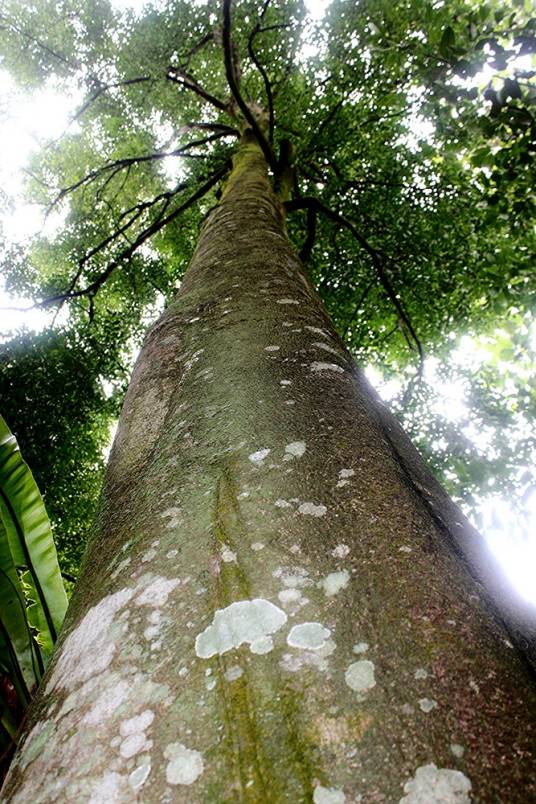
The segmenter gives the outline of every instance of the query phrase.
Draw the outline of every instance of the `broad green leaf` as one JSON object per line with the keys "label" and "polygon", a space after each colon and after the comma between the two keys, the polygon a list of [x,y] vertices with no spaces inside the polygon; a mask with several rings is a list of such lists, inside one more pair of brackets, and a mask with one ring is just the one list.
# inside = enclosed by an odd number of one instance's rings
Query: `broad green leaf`
{"label": "broad green leaf", "polygon": [[22,457],[15,438],[0,415],[0,514],[6,533],[6,537],[15,567],[20,575],[23,588],[28,604],[27,613],[29,622],[37,631],[37,638],[45,653],[50,654],[63,620],[67,606],[67,598],[59,568],[49,520],[39,491],[32,474]]}
{"label": "broad green leaf", "polygon": [[17,693],[23,704],[29,701],[29,690],[41,679],[39,649],[34,640],[27,618],[24,594],[9,546],[5,528],[0,523],[0,664],[15,686]]}

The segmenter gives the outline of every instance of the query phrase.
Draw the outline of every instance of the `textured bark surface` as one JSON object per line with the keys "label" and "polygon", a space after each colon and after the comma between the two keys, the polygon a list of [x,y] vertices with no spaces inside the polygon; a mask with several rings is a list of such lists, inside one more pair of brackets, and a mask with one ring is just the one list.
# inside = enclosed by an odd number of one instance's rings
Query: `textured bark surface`
{"label": "textured bark surface", "polygon": [[[525,802],[536,799],[535,721],[536,701],[531,671],[461,559],[454,555],[452,530],[461,519],[447,504],[351,361],[287,241],[280,205],[271,191],[261,153],[252,145],[243,146],[220,205],[210,214],[180,293],[149,334],[134,371],[110,461],[99,519],[56,656],[28,724],[27,736],[13,766],[2,800],[17,802],[317,802]],[[515,631],[526,616],[513,600],[506,615]]]}

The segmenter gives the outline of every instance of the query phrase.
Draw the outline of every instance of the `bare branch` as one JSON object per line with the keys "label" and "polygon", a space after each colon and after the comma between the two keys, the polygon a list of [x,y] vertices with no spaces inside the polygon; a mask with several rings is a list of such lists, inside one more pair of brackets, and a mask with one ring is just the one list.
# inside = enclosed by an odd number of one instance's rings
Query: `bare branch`
{"label": "bare branch", "polygon": [[67,195],[73,192],[77,189],[94,181],[105,173],[111,172],[111,176],[107,178],[105,185],[120,171],[129,168],[134,165],[156,160],[164,159],[170,157],[186,156],[192,158],[196,158],[200,155],[190,154],[187,152],[193,148],[207,144],[228,135],[228,131],[219,131],[209,136],[191,142],[171,151],[158,151],[148,154],[131,157],[126,157],[106,164],[92,171],[78,181],[66,188],[62,188],[54,200],[52,201],[47,210],[46,215]]}
{"label": "bare branch", "polygon": [[170,66],[166,75],[167,79],[185,88],[189,89],[219,110],[229,114],[230,112],[229,105],[213,95],[204,89],[193,76],[176,67]]}
{"label": "bare branch", "polygon": [[[274,105],[271,84],[267,73],[265,69],[258,59],[254,50],[253,45],[254,38],[260,31],[260,25],[258,24],[249,35],[248,42],[248,52],[251,59],[257,68],[261,75],[264,83],[267,98],[269,115],[269,143],[273,145],[274,130],[275,124]],[[267,5],[266,3],[262,13],[266,10]]]}
{"label": "bare branch", "polygon": [[156,80],[150,76],[142,76],[133,78],[107,84],[103,84],[98,87],[75,113],[71,118],[68,125],[70,125],[82,116],[92,103],[96,101],[101,95],[107,91],[124,86],[128,86],[148,82],[153,82]]}
{"label": "bare branch", "polygon": [[216,32],[212,31],[207,34],[195,45],[190,49],[186,55],[184,60],[181,65],[181,69],[187,69],[192,58],[195,54],[203,49],[210,42],[215,40],[215,33]]}
{"label": "bare branch", "polygon": [[71,69],[75,70],[80,68],[80,62],[74,61],[70,61],[67,57],[51,48],[41,40],[30,34],[22,29],[5,15],[0,15],[0,18],[5,24],[6,29],[10,29],[24,38],[33,43],[39,48],[50,55],[57,60],[61,62]]}
{"label": "bare branch", "polygon": [[233,47],[231,33],[231,0],[223,0],[223,43],[225,68],[227,80],[233,96],[244,117],[254,133],[261,148],[268,164],[276,176],[278,169],[277,163],[269,143],[266,139],[250,109],[242,97],[238,84],[234,68],[233,51]]}
{"label": "bare branch", "polygon": [[97,277],[94,281],[82,289],[74,290],[73,282],[70,283],[70,289],[66,292],[49,297],[36,304],[33,308],[44,308],[58,303],[63,304],[66,300],[78,298],[84,296],[90,297],[94,296],[118,266],[124,261],[128,259],[150,238],[206,194],[225,174],[229,168],[229,164],[227,163],[211,175],[198,190],[191,195],[188,199],[165,216],[163,214],[167,208],[171,199],[166,199],[164,204],[157,217],[148,227],[144,229],[132,243],[118,254]]}
{"label": "bare branch", "polygon": [[233,136],[239,138],[240,136],[240,131],[236,128],[224,124],[216,123],[188,122],[181,127],[189,130],[194,129],[207,130],[216,132],[220,132],[224,135]]}
{"label": "bare branch", "polygon": [[351,327],[361,307],[373,286],[375,281],[376,280],[372,280],[365,288],[363,292],[357,302],[354,308],[353,312],[344,325],[344,337],[346,338],[350,335]]}
{"label": "bare branch", "polygon": [[410,320],[394,290],[382,263],[379,253],[356,228],[353,223],[340,214],[332,210],[316,198],[312,197],[299,198],[285,203],[285,208],[289,211],[306,208],[313,206],[332,220],[349,231],[361,246],[369,255],[377,275],[388,297],[399,314],[399,318],[411,336],[419,356],[419,373],[422,372],[424,357],[422,346]]}

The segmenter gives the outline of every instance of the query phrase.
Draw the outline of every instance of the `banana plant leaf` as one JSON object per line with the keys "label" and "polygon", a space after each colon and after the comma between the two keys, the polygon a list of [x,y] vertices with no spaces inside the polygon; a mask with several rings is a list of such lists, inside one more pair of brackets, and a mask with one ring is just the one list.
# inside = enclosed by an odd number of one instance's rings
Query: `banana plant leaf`
{"label": "banana plant leaf", "polygon": [[[51,654],[67,608],[67,598],[59,567],[49,520],[39,490],[31,472],[21,455],[17,441],[0,415],[0,516],[5,532],[6,539],[25,602],[25,612],[30,628],[34,629],[42,653],[46,656]],[[10,580],[14,579],[9,566],[5,571]],[[7,582],[3,576],[0,583]]]}
{"label": "banana plant leaf", "polygon": [[[25,707],[31,699],[31,690],[40,680],[43,670],[43,661],[37,644],[27,619],[24,594],[9,546],[5,529],[0,521],[0,674],[12,682],[21,705]],[[0,689],[0,707],[3,701],[2,689]]]}

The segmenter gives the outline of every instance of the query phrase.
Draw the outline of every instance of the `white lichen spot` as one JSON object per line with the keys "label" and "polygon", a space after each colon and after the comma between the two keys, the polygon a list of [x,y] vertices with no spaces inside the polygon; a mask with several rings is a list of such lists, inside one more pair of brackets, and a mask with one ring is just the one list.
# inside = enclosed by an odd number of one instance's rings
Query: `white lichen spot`
{"label": "white lichen spot", "polygon": [[344,373],[344,368],[338,365],[338,364],[322,362],[315,361],[310,364],[310,371],[314,373],[325,371],[331,371],[339,373]]}
{"label": "white lichen spot", "polygon": [[361,660],[351,664],[347,669],[345,673],[345,680],[347,685],[353,690],[357,692],[365,692],[374,687],[376,683],[375,678],[375,668],[373,662],[366,660]]}
{"label": "white lichen spot", "polygon": [[313,342],[313,346],[340,357],[340,352],[327,344],[326,344],[322,342]]}
{"label": "white lichen spot", "polygon": [[346,800],[346,797],[342,789],[335,788],[328,788],[319,785],[314,789],[313,800],[314,804],[345,804]]}
{"label": "white lichen spot", "polygon": [[282,386],[289,386],[293,383],[290,380],[286,379],[282,379],[279,384]]}
{"label": "white lichen spot", "polygon": [[328,334],[322,329],[314,326],[306,325],[305,324],[305,329],[322,336],[327,338]]}
{"label": "white lichen spot", "polygon": [[286,508],[291,507],[291,503],[284,499],[280,498],[279,498],[275,501],[274,505],[277,507],[282,508]]}
{"label": "white lichen spot", "polygon": [[169,744],[164,751],[164,757],[169,760],[166,769],[166,778],[168,783],[172,785],[190,785],[197,780],[204,770],[204,765],[201,752],[186,747],[182,744],[177,742]]}
{"label": "white lichen spot", "polygon": [[177,507],[171,507],[162,512],[161,518],[168,518],[169,522],[165,525],[167,529],[173,529],[177,527],[181,520],[181,509]]}
{"label": "white lichen spot", "polygon": [[265,351],[272,352],[278,351],[280,350],[280,346],[276,345],[270,345],[266,347],[265,346]]}
{"label": "white lichen spot", "polygon": [[331,555],[336,558],[342,559],[346,557],[350,551],[350,547],[347,545],[342,543],[338,545],[331,551]]}
{"label": "white lichen spot", "polygon": [[[83,717],[81,722],[85,724],[98,726],[107,719],[128,699],[130,692],[130,684],[125,680],[117,680],[117,674],[111,673],[108,680],[112,682],[98,691],[97,697],[92,703],[91,707]],[[94,685],[94,679],[91,679],[80,691],[82,699],[85,693],[90,693]]]}
{"label": "white lichen spot", "polygon": [[438,704],[435,700],[427,698],[423,698],[418,701],[420,709],[424,712],[428,713],[437,708]]}
{"label": "white lichen spot", "polygon": [[291,299],[285,298],[277,300],[277,303],[281,305],[299,305],[299,301]]}
{"label": "white lichen spot", "polygon": [[124,569],[129,565],[131,561],[131,557],[127,557],[120,562],[110,576],[112,580],[115,580]]}
{"label": "white lichen spot", "polygon": [[141,558],[142,563],[144,563],[149,562],[153,560],[157,554],[157,551],[154,549],[150,549],[143,554]]}
{"label": "white lichen spot", "polygon": [[450,749],[453,755],[457,758],[462,758],[465,750],[463,746],[459,744],[453,743],[450,745]]}
{"label": "white lichen spot", "polygon": [[226,680],[231,683],[235,681],[243,675],[243,671],[241,667],[237,665],[234,665],[227,670],[224,674]]}
{"label": "white lichen spot", "polygon": [[283,605],[288,604],[296,603],[300,601],[302,597],[300,590],[296,588],[286,588],[278,593],[278,598]]}
{"label": "white lichen spot", "polygon": [[263,543],[259,542],[255,542],[251,544],[251,549],[255,551],[259,551],[263,549],[264,549],[265,545]]}
{"label": "white lichen spot", "polygon": [[152,710],[147,709],[140,714],[122,722],[120,726],[120,734],[124,737],[143,731],[150,726],[153,721],[155,716]]}
{"label": "white lichen spot", "polygon": [[328,662],[317,652],[304,651],[297,654],[284,653],[279,665],[285,671],[293,673],[299,672],[304,666],[311,666],[320,671],[326,671],[328,668]]}
{"label": "white lichen spot", "polygon": [[[180,579],[167,579],[158,575],[154,580],[151,580],[141,593],[136,598],[135,603],[138,607],[144,605],[157,608],[163,606],[167,601],[169,595],[180,583]],[[144,577],[139,581],[143,584]]]}
{"label": "white lichen spot", "polygon": [[412,548],[406,545],[404,545],[399,548],[399,552],[403,552],[408,553],[412,552]]}
{"label": "white lichen spot", "polygon": [[178,549],[172,549],[167,552],[166,557],[169,559],[176,557],[178,554]]}
{"label": "white lichen spot", "polygon": [[134,595],[135,590],[126,588],[104,598],[87,612],[78,625],[69,635],[65,641],[58,661],[47,684],[47,694],[55,688],[67,688],[72,689],[93,676],[104,671],[111,662],[116,650],[116,641],[111,634],[112,625],[116,615]]}
{"label": "white lichen spot", "polygon": [[269,454],[271,450],[269,448],[265,448],[256,451],[252,453],[248,456],[251,462],[258,465],[262,463]]}
{"label": "white lichen spot", "polygon": [[326,596],[333,596],[346,587],[350,579],[350,574],[346,569],[328,574],[320,583]]}
{"label": "white lichen spot", "polygon": [[308,622],[293,626],[287,638],[287,642],[289,646],[306,650],[317,650],[323,648],[327,640],[331,636],[331,631],[318,622]]}
{"label": "white lichen spot", "polygon": [[216,679],[209,679],[206,684],[206,689],[209,691],[213,690],[215,687],[217,683]]}
{"label": "white lichen spot", "polygon": [[405,795],[400,800],[400,804],[432,804],[437,801],[443,804],[470,804],[469,792],[472,786],[470,780],[458,770],[439,768],[433,763],[417,768],[414,778],[405,783],[404,788]]}
{"label": "white lichen spot", "polygon": [[251,643],[250,648],[251,653],[261,655],[268,653],[273,649],[274,645],[272,638],[270,636],[266,636],[258,639]]}
{"label": "white lichen spot", "polygon": [[353,647],[353,653],[357,654],[361,654],[367,652],[369,648],[369,644],[365,642],[358,642],[360,643],[356,643]]}
{"label": "white lichen spot", "polygon": [[120,751],[121,756],[125,758],[130,758],[141,752],[141,751],[146,749],[146,738],[144,732],[132,734],[124,739],[121,744]]}
{"label": "white lichen spot", "polygon": [[124,780],[122,775],[118,773],[107,771],[95,783],[92,787],[88,801],[88,804],[102,804],[102,802],[113,802],[121,800],[121,794]]}
{"label": "white lichen spot", "polygon": [[202,658],[209,658],[215,655],[220,655],[245,643],[251,644],[264,637],[271,635],[283,627],[287,620],[287,616],[284,611],[267,600],[257,598],[252,600],[244,600],[233,603],[225,608],[217,610],[214,615],[213,621],[196,639],[195,646],[196,654]]}
{"label": "white lichen spot", "polygon": [[132,789],[136,790],[143,786],[150,774],[151,769],[151,765],[149,757],[143,757],[141,763],[129,774],[129,784]]}
{"label": "white lichen spot", "polygon": [[299,567],[279,567],[272,573],[273,577],[280,579],[283,585],[288,588],[298,588],[312,585],[312,581],[309,577],[309,573],[305,568]]}
{"label": "white lichen spot", "polygon": [[285,446],[285,452],[286,454],[285,459],[289,459],[302,457],[306,450],[306,446],[305,442],[301,441],[295,441]]}
{"label": "white lichen spot", "polygon": [[428,676],[428,671],[424,668],[417,668],[414,674],[414,678],[417,680],[422,680],[427,678]]}
{"label": "white lichen spot", "polygon": [[321,517],[325,515],[327,511],[327,507],[321,503],[317,505],[311,502],[304,502],[298,507],[298,512],[303,515],[308,515],[316,517]]}
{"label": "white lichen spot", "polygon": [[237,557],[236,553],[231,550],[228,545],[224,544],[221,550],[221,557],[224,563],[228,563],[237,562]]}

